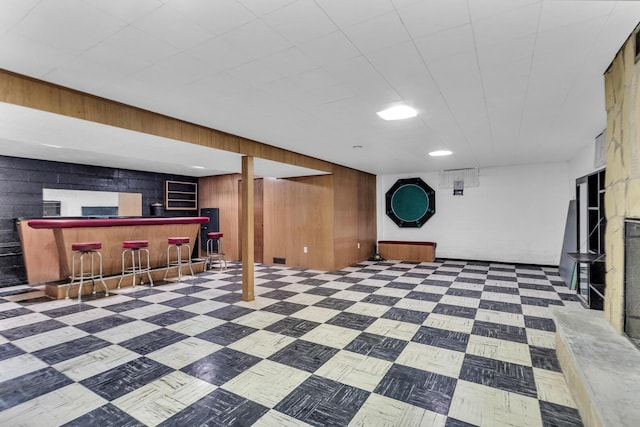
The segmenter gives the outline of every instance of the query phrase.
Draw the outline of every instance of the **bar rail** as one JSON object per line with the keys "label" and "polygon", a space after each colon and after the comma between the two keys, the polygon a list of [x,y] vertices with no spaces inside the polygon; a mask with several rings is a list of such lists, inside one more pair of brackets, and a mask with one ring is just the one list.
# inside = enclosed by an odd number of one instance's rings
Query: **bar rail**
{"label": "bar rail", "polygon": [[34,219],[26,221],[30,227],[36,229],[48,229],[71,228],[131,226],[148,225],[164,225],[187,224],[202,224],[210,222],[208,217],[145,217],[141,218],[110,218],[88,219]]}

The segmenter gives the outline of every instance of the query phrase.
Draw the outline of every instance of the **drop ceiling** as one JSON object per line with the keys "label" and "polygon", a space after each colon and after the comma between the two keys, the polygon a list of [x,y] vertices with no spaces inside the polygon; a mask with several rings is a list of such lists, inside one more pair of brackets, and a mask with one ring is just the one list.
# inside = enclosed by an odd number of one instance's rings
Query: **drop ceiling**
{"label": "drop ceiling", "polygon": [[[614,56],[640,20],[640,1],[526,0],[108,0],[3,0],[0,4],[0,68],[234,134],[374,174],[400,174],[456,168],[497,166],[568,160],[590,144],[606,126],[603,75]],[[39,121],[40,113],[5,104],[0,106],[0,154],[56,159],[57,154],[78,162],[199,176],[239,171],[239,155],[52,115]],[[417,117],[402,121],[382,121],[375,112],[403,102],[419,110]],[[429,158],[428,151],[448,149],[455,153],[447,158]],[[277,175],[280,165],[265,161],[265,174]],[[113,140],[125,144],[125,156],[112,149]],[[279,176],[317,173],[310,170],[288,170]],[[83,140],[97,141],[90,150],[76,144]]]}

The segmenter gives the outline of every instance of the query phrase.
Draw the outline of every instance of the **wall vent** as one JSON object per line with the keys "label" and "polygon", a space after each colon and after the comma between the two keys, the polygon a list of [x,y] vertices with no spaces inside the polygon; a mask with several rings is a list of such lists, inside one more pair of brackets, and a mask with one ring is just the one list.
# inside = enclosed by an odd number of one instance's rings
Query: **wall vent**
{"label": "wall vent", "polygon": [[273,264],[286,264],[286,258],[273,257]]}

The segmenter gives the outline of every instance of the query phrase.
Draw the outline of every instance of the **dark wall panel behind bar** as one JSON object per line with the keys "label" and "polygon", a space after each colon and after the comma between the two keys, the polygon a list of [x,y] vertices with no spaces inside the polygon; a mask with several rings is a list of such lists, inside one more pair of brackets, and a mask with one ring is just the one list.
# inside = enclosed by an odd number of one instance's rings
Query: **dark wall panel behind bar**
{"label": "dark wall panel behind bar", "polygon": [[[166,180],[197,182],[197,178],[174,175],[55,162],[0,156],[0,288],[26,283],[26,277],[19,238],[15,224],[17,218],[37,218],[42,216],[42,190],[45,187],[49,188],[142,193],[143,215],[150,216],[150,204],[157,202],[164,203],[164,184]],[[167,211],[163,216],[196,216],[198,211]]]}

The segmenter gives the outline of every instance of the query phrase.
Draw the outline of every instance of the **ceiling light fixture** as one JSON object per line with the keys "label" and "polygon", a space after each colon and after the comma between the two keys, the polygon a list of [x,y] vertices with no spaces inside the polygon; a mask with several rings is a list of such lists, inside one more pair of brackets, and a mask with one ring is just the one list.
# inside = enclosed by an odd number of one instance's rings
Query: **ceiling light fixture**
{"label": "ceiling light fixture", "polygon": [[448,150],[437,150],[428,153],[430,156],[435,157],[448,156],[454,153]]}
{"label": "ceiling light fixture", "polygon": [[48,147],[55,148],[62,148],[62,146],[53,144],[49,144],[43,143],[41,145]]}
{"label": "ceiling light fixture", "polygon": [[205,169],[205,167],[201,166],[193,165],[195,166],[191,166],[192,168],[197,169]]}
{"label": "ceiling light fixture", "polygon": [[410,118],[414,117],[418,114],[415,109],[406,105],[398,105],[376,113],[384,120],[398,120]]}

